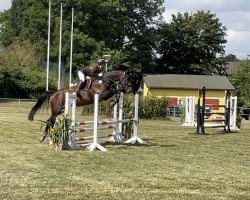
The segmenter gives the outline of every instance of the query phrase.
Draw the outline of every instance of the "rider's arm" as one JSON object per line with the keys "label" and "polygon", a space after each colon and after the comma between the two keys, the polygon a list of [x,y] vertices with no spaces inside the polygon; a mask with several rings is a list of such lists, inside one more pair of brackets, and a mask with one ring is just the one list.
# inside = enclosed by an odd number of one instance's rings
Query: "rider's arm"
{"label": "rider's arm", "polygon": [[83,73],[87,76],[92,76],[92,69],[89,67],[84,67],[86,68],[82,68],[80,71]]}
{"label": "rider's arm", "polygon": [[100,68],[98,66],[92,69],[92,71],[91,76],[94,77],[99,77],[101,72]]}

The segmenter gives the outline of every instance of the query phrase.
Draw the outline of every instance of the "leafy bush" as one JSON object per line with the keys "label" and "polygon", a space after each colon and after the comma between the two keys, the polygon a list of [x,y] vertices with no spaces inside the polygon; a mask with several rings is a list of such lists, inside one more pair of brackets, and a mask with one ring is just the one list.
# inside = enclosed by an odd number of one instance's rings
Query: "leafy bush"
{"label": "leafy bush", "polygon": [[167,118],[169,113],[167,107],[169,106],[167,97],[164,97],[160,98],[151,96],[141,97],[139,111],[140,118],[148,119],[152,119]]}
{"label": "leafy bush", "polygon": [[[169,112],[167,108],[169,106],[167,97],[164,97],[160,98],[151,96],[147,96],[145,97],[140,97],[139,102],[139,117],[145,119],[152,119],[167,118],[169,114]],[[133,118],[134,112],[134,95],[125,94],[124,97],[124,111],[123,116],[128,119]],[[111,100],[107,101],[104,101],[100,103],[100,109],[99,111],[100,115],[104,115],[108,117],[112,117],[113,115],[112,109],[110,107],[110,102]],[[94,114],[93,105],[88,105],[90,106],[84,106],[82,110],[82,115],[89,114]]]}
{"label": "leafy bush", "polygon": [[67,149],[67,144],[69,139],[69,135],[71,131],[71,120],[67,117],[69,116],[63,116],[63,118],[62,119],[58,118],[53,128],[50,129],[50,137],[54,146],[54,148],[58,150]]}
{"label": "leafy bush", "polygon": [[[5,48],[0,51],[0,96],[3,97],[28,98],[33,98],[41,95],[45,90],[46,76],[45,70],[38,66],[38,59],[35,50],[35,46],[26,41],[14,41],[13,44]],[[50,88],[55,88],[56,82],[55,76],[50,76]]]}

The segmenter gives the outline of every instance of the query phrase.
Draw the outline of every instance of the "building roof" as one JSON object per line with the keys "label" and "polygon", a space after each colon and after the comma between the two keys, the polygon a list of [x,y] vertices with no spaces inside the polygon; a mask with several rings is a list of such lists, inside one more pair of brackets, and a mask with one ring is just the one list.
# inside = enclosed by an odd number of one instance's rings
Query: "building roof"
{"label": "building roof", "polygon": [[144,75],[143,79],[147,87],[152,88],[170,88],[191,89],[199,89],[205,86],[207,90],[208,89],[223,90],[235,90],[234,86],[229,81],[226,76],[202,75],[172,74],[163,74],[159,75]]}

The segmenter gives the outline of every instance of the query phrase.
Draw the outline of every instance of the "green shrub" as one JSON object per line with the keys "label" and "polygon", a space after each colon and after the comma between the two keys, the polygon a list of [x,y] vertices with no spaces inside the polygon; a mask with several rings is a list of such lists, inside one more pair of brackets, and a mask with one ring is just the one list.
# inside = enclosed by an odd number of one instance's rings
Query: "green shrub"
{"label": "green shrub", "polygon": [[[143,119],[153,119],[168,118],[169,114],[168,106],[169,106],[167,97],[158,98],[158,97],[149,96],[143,97],[141,96],[139,99],[139,117]],[[134,95],[126,94],[124,96],[124,112],[123,114],[124,118],[128,119],[133,118],[134,114]],[[110,106],[111,99],[107,101],[104,101],[100,103],[99,112],[100,115],[103,115],[109,117],[113,117],[113,110]],[[82,110],[82,115],[89,114],[93,114],[94,112],[94,108],[93,104],[88,106],[84,106]]]}
{"label": "green shrub", "polygon": [[55,149],[60,150],[67,149],[68,147],[67,142],[68,144],[69,136],[70,132],[72,131],[70,127],[71,127],[71,120],[67,117],[69,116],[63,116],[63,118],[62,119],[58,118],[53,128],[50,129],[50,137],[52,141],[52,145],[53,144]]}

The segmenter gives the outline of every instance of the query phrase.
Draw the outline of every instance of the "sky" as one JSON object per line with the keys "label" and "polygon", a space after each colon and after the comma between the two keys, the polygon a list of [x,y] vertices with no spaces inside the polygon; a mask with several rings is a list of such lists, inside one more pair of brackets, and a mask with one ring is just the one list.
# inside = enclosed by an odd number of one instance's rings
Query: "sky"
{"label": "sky", "polygon": [[[165,11],[163,15],[166,22],[170,22],[172,14],[182,13],[186,12],[190,13],[194,13],[199,10],[203,10],[206,11],[210,10],[219,20],[227,29],[226,33],[227,37],[226,36],[227,42],[225,48],[226,54],[232,54],[236,55],[240,59],[244,59],[250,56],[250,0],[165,0],[164,7],[165,7]],[[11,8],[11,0],[0,0],[0,11],[1,11]]]}

